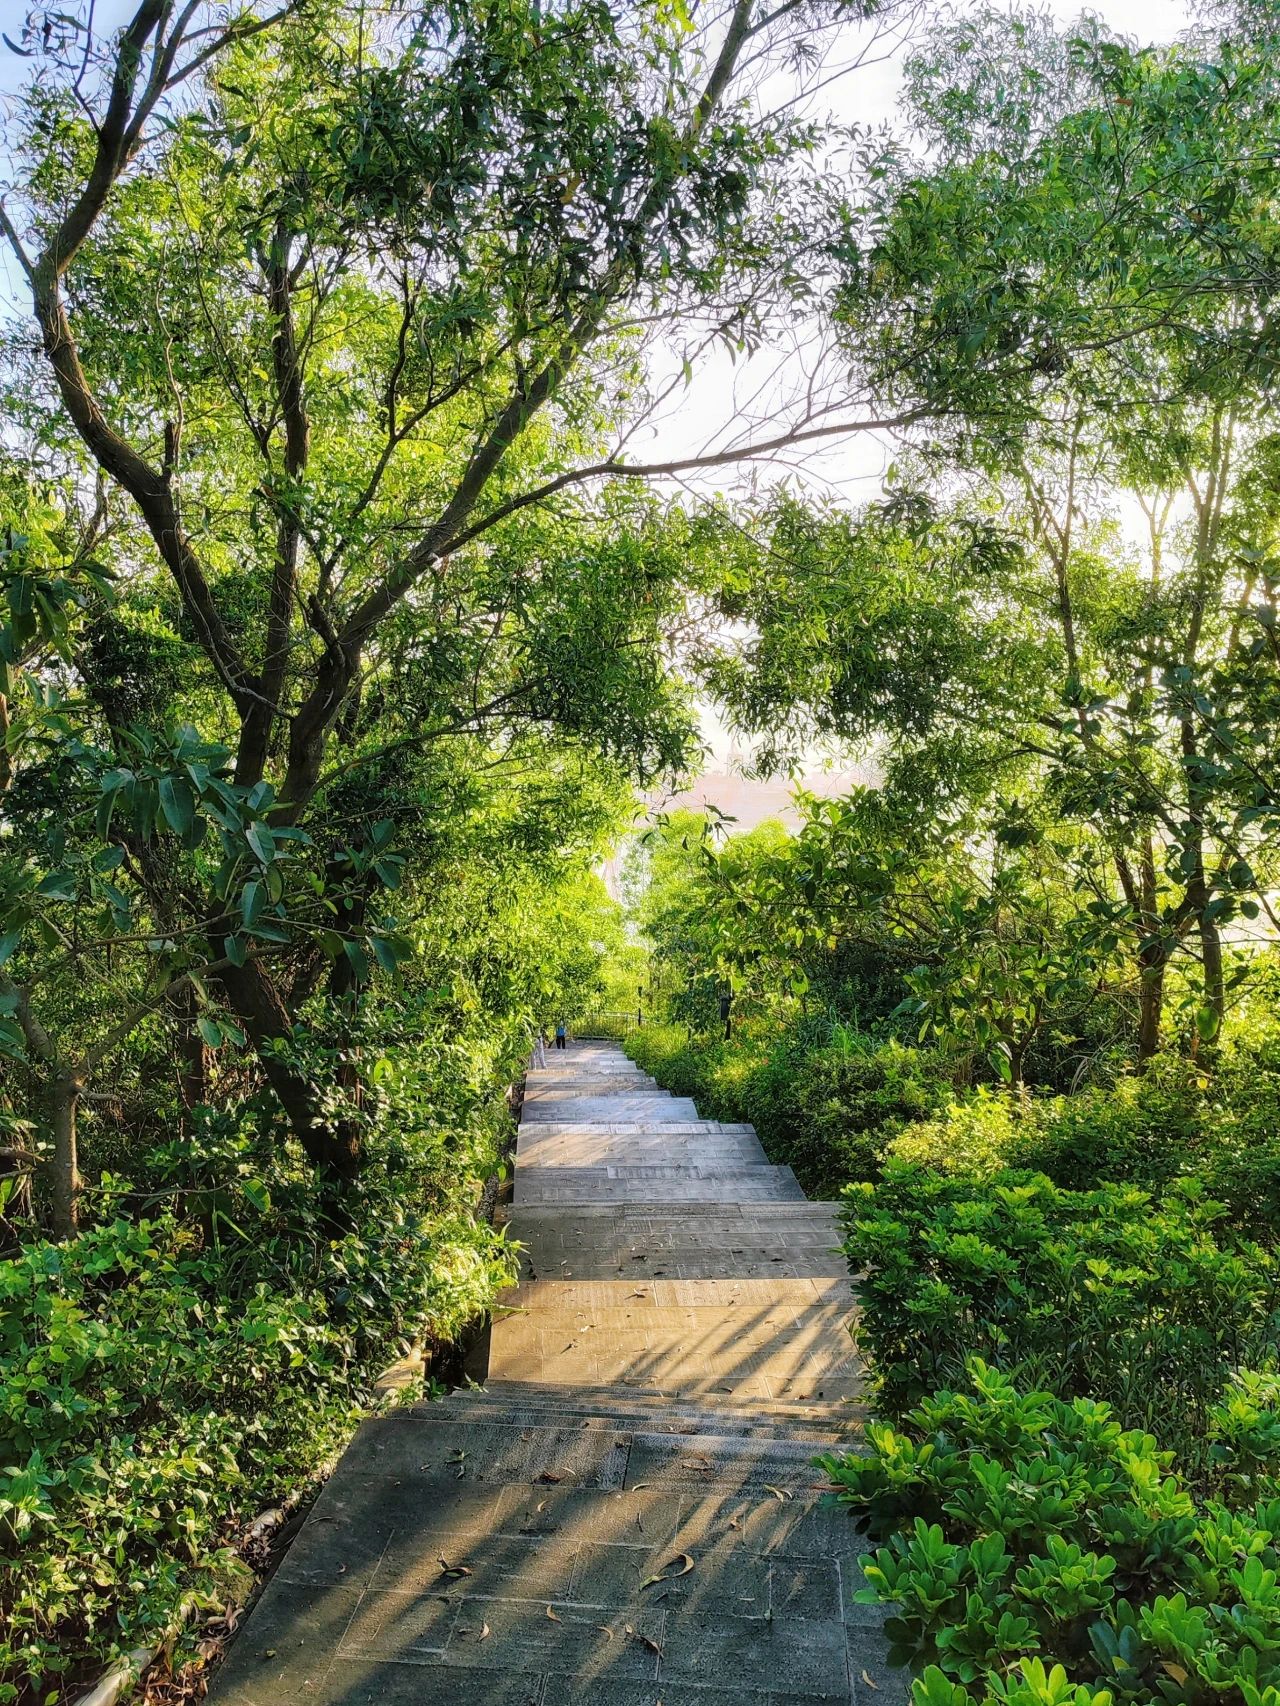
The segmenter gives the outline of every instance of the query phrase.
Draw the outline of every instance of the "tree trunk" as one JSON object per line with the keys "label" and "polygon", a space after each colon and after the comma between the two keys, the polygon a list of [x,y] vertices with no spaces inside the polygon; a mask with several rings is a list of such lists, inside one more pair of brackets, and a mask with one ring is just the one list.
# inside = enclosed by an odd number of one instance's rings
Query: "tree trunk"
{"label": "tree trunk", "polygon": [[1148,831],[1143,839],[1140,857],[1140,935],[1138,956],[1140,971],[1140,1008],[1138,1038],[1138,1072],[1143,1072],[1147,1061],[1159,1051],[1166,973],[1170,952],[1167,942],[1159,935],[1158,882],[1153,837]]}
{"label": "tree trunk", "polygon": [[47,1091],[54,1146],[53,1197],[53,1226],[56,1237],[68,1239],[78,1231],[78,1208],[82,1182],[78,1167],[77,1126],[78,1103],[83,1087],[80,1077],[73,1069],[64,1069],[53,1078]]}
{"label": "tree trunk", "polygon": [[184,1136],[191,1136],[193,1110],[208,1100],[210,1051],[199,1031],[197,1023],[198,1013],[194,991],[189,984],[184,984],[174,998],[178,1031],[178,1082],[181,1110],[181,1125]]}
{"label": "tree trunk", "polygon": [[334,1118],[325,1108],[321,1091],[304,1072],[292,1065],[287,1056],[293,1037],[292,1021],[269,975],[252,959],[242,967],[225,966],[218,975],[225,996],[253,1044],[266,1079],[280,1103],[299,1143],[322,1175],[342,1183],[357,1177],[363,1160],[361,1135],[354,1123]]}
{"label": "tree trunk", "polygon": [[[1142,971],[1140,989],[1140,1008],[1138,1038],[1138,1070],[1142,1073],[1147,1062],[1159,1052],[1167,954],[1158,943],[1146,942],[1139,955]],[[1154,953],[1149,957],[1148,949],[1153,949]]]}
{"label": "tree trunk", "polygon": [[1203,968],[1205,1001],[1215,1015],[1220,1029],[1225,1016],[1225,984],[1221,938],[1217,920],[1207,915],[1208,898],[1207,889],[1204,906],[1199,913],[1198,922]]}

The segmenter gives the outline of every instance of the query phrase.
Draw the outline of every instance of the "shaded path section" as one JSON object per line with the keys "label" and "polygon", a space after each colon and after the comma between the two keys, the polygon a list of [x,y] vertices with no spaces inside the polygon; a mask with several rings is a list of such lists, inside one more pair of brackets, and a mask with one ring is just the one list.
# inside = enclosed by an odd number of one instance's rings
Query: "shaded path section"
{"label": "shaded path section", "polygon": [[218,1706],[410,1706],[803,1706],[902,1699],[906,1684],[884,1666],[879,1611],[853,1605],[861,1547],[847,1515],[826,1503],[812,1457],[839,1440],[853,1447],[862,1429],[858,1368],[847,1330],[852,1306],[831,1205],[807,1202],[789,1169],[769,1165],[751,1127],[699,1120],[694,1103],[664,1093],[613,1045],[582,1044],[554,1054],[528,1078],[517,1152],[511,1234],[525,1246],[520,1285],[503,1299],[493,1324],[487,1385],[364,1424],[236,1642],[213,1692]]}

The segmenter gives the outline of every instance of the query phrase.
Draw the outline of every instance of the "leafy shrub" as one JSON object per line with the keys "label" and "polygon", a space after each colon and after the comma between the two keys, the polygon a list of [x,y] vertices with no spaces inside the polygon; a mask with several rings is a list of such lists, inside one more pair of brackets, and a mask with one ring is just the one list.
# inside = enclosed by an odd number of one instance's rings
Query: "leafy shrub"
{"label": "leafy shrub", "polygon": [[888,1153],[900,1161],[947,1175],[984,1178],[1006,1168],[1037,1122],[1038,1105],[1031,1103],[1021,1109],[1010,1093],[979,1087],[964,1099],[948,1101],[932,1118],[909,1125],[888,1145]]}
{"label": "leafy shrub", "polygon": [[1280,1693],[1280,1382],[1273,1374],[1241,1374],[1207,1418],[1213,1453],[1211,1496],[1198,1503],[1150,1433],[1124,1430],[1104,1403],[1018,1388],[976,1358],[968,1366],[968,1391],[941,1391],[906,1416],[904,1428],[870,1427],[871,1456],[827,1457],[822,1463],[846,1500],[887,1543],[864,1568],[870,1586],[857,1597],[896,1603],[887,1627],[897,1661],[928,1665],[915,1685],[916,1706],[969,1706],[976,1700],[1010,1706],[1104,1706],[1108,1701],[1273,1706]]}
{"label": "leafy shrub", "polygon": [[772,1161],[792,1166],[805,1189],[813,1196],[835,1195],[848,1181],[874,1179],[887,1144],[904,1128],[928,1114],[950,1086],[939,1058],[930,1051],[905,1047],[895,1041],[809,1048],[797,1037],[786,1032],[766,1045],[751,1036],[697,1043],[679,1026],[653,1025],[627,1039],[632,1058],[675,1094],[695,1097],[703,1117],[752,1123]]}
{"label": "leafy shrub", "polygon": [[1158,1192],[1178,1178],[1196,1170],[1203,1159],[1205,1098],[1208,1080],[1192,1061],[1160,1056],[1149,1062],[1143,1076],[1121,1077],[1110,1089],[1093,1089],[1076,1096],[1047,1099],[1017,1133],[1009,1151],[1011,1164],[1042,1171],[1068,1189],[1087,1189],[1101,1180],[1131,1181]]}
{"label": "leafy shrub", "polygon": [[1088,1192],[1063,1191],[1042,1175],[1003,1172],[988,1181],[946,1177],[890,1159],[878,1184],[851,1185],[844,1195],[845,1251],[853,1271],[862,1274],[859,1342],[870,1360],[887,1412],[898,1416],[929,1393],[960,1378],[971,1355],[1066,1397],[1087,1396],[1112,1403],[1125,1425],[1159,1426],[1173,1443],[1193,1454],[1204,1434],[1207,1412],[1229,1369],[1265,1360],[1280,1328],[1280,1265],[1274,1252],[1250,1242],[1224,1225],[1221,1207],[1198,1197],[1191,1186],[1171,1191],[1160,1203],[1132,1185],[1107,1185]]}
{"label": "leafy shrub", "polygon": [[1280,1037],[1272,1030],[1247,1046],[1240,1046],[1225,1058],[1206,1093],[1204,1158],[1203,1168],[1210,1190],[1228,1205],[1234,1218],[1258,1237],[1273,1242],[1280,1238]]}
{"label": "leafy shrub", "polygon": [[340,1237],[323,1220],[307,1170],[288,1150],[269,1147],[248,1118],[206,1118],[196,1141],[150,1159],[148,1172],[174,1175],[179,1206],[134,1221],[110,1210],[137,1205],[134,1188],[107,1180],[102,1203],[109,1217],[69,1244],[34,1243],[0,1265],[0,1700],[42,1697],[124,1652],[156,1641],[188,1594],[220,1575],[237,1521],[303,1480],[344,1442],[368,1397],[368,1380],[413,1336],[450,1340],[485,1307],[510,1270],[504,1245],[456,1199],[423,1211],[424,1193],[410,1188],[427,1158],[405,1138],[387,1140]]}

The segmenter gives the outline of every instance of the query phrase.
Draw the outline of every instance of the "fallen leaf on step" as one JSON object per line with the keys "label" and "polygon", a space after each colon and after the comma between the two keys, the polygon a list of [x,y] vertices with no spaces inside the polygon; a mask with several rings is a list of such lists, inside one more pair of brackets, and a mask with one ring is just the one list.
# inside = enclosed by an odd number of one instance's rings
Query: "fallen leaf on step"
{"label": "fallen leaf on step", "polygon": [[861,1679],[865,1685],[874,1691],[878,1691],[878,1684],[876,1684],[864,1668],[861,1673]]}
{"label": "fallen leaf on step", "polygon": [[791,1499],[794,1495],[789,1491],[783,1490],[770,1484],[765,1484],[764,1490],[771,1494],[780,1501],[785,1501]]}
{"label": "fallen leaf on step", "polygon": [[735,1518],[731,1518],[728,1525],[731,1529],[741,1531],[743,1525]]}
{"label": "fallen leaf on step", "polygon": [[548,1500],[542,1500],[536,1507],[536,1512],[543,1512],[547,1507]]}
{"label": "fallen leaf on step", "polygon": [[637,1492],[649,1487],[650,1483],[641,1482],[634,1485],[629,1490],[633,1492]]}
{"label": "fallen leaf on step", "polygon": [[461,1565],[449,1565],[442,1555],[438,1560],[443,1575],[454,1579],[471,1576],[473,1572],[471,1568]]}
{"label": "fallen leaf on step", "polygon": [[662,1572],[648,1577],[639,1585],[642,1589],[656,1584],[666,1582],[689,1573],[695,1566],[695,1560],[687,1553],[682,1553],[663,1567]]}
{"label": "fallen leaf on step", "polygon": [[610,1642],[614,1637],[614,1631],[610,1626],[595,1626]]}
{"label": "fallen leaf on step", "polygon": [[490,1627],[487,1622],[482,1625],[478,1638],[479,1641],[483,1641],[490,1637],[491,1632]]}
{"label": "fallen leaf on step", "polygon": [[548,1471],[543,1471],[536,1478],[537,1483],[552,1484],[556,1484],[562,1481],[564,1477],[559,1473]]}
{"label": "fallen leaf on step", "polygon": [[546,1615],[548,1620],[558,1622],[562,1621],[549,1604],[546,1609]]}

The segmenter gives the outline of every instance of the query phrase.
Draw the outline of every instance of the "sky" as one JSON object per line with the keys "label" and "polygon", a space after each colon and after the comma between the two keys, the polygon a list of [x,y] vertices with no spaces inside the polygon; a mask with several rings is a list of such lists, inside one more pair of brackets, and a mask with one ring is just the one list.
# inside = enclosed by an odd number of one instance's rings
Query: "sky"
{"label": "sky", "polygon": [[[628,447],[632,460],[664,460],[697,453],[734,426],[736,400],[751,398],[763,381],[793,384],[803,376],[793,357],[766,352],[757,362],[733,364],[725,354],[712,357],[689,389],[681,390],[647,436]],[[865,433],[806,458],[802,476],[851,504],[875,498],[895,450],[889,439]],[[1146,42],[1171,40],[1192,23],[1191,8],[1184,0],[1096,0],[1085,9],[1077,0],[1050,0],[1048,9],[1060,25],[1071,24],[1087,9],[1114,31]],[[710,755],[696,797],[730,799],[735,815],[746,825],[779,809],[778,787],[744,783],[735,773],[743,757],[710,707],[703,716],[703,731]],[[902,48],[885,56],[874,52],[869,61],[836,85],[827,98],[840,119],[873,126],[893,119],[901,83]],[[23,82],[28,63],[0,45],[0,125],[6,100]],[[11,256],[0,251],[0,314],[23,302],[22,282]],[[136,8],[137,0],[97,0],[96,17],[100,30],[115,28]],[[16,38],[28,8],[28,0],[0,0],[0,28]],[[805,781],[826,790],[839,785],[843,770],[831,776],[829,756],[815,754]],[[751,475],[717,472],[713,486],[731,492]],[[952,10],[961,15],[970,8],[964,0],[956,0]],[[0,132],[0,172],[5,152]]]}

